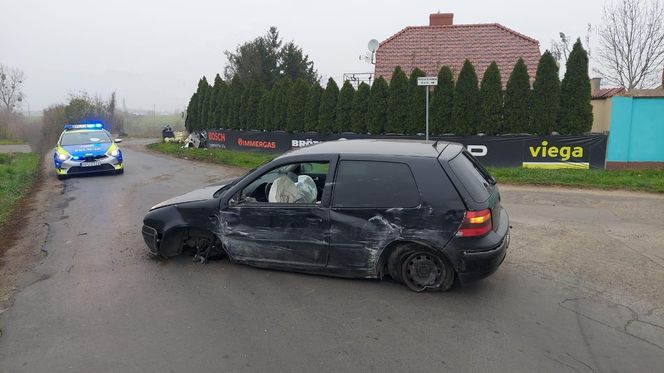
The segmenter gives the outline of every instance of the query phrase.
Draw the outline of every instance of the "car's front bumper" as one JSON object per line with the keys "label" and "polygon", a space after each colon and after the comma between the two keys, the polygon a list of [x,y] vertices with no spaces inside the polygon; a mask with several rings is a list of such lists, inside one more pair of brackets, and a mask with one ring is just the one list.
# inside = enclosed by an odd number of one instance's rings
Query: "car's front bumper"
{"label": "car's front bumper", "polygon": [[70,175],[94,173],[105,172],[113,172],[123,170],[123,163],[117,157],[109,156],[104,156],[106,157],[94,160],[100,164],[93,166],[83,166],[89,162],[79,160],[68,159],[68,160],[56,163],[56,173],[59,175]]}
{"label": "car's front bumper", "polygon": [[145,242],[148,247],[149,252],[154,255],[158,255],[158,247],[159,237],[158,233],[156,229],[146,225],[144,225],[142,229],[142,234]]}

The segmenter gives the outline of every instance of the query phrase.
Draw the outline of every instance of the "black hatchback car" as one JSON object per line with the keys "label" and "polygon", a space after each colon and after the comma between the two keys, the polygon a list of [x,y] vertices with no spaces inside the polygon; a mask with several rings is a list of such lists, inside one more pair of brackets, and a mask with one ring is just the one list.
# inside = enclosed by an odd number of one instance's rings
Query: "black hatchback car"
{"label": "black hatchback car", "polygon": [[344,140],[323,143],[291,151],[240,178],[222,186],[210,186],[158,204],[145,215],[142,233],[151,253],[164,257],[180,255],[185,247],[192,247],[201,262],[212,256],[226,254],[234,262],[269,268],[347,277],[380,278],[387,274],[415,291],[445,291],[457,281],[463,283],[486,277],[495,271],[504,259],[509,242],[509,217],[500,204],[500,195],[494,178],[458,143],[379,140]]}

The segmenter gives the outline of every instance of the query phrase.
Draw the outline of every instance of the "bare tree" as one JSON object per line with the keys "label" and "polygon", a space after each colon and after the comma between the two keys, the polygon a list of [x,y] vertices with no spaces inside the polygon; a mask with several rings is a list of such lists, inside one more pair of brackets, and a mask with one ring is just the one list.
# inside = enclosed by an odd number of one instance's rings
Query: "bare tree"
{"label": "bare tree", "polygon": [[[563,32],[560,32],[559,35],[560,40],[551,40],[551,52],[556,61],[562,65],[566,64],[570,52],[571,52],[575,39],[571,37]],[[590,36],[593,30],[592,25],[588,22],[586,34],[584,38],[586,51],[590,59],[591,54],[590,43]]]}
{"label": "bare tree", "polygon": [[0,109],[7,114],[13,113],[14,111],[22,101],[24,97],[22,90],[22,84],[25,79],[25,75],[22,70],[0,64]]}
{"label": "bare tree", "polygon": [[598,34],[600,40],[597,58],[602,68],[600,72],[611,82],[630,90],[636,88],[646,88],[658,85],[659,72],[664,66],[664,8],[659,0],[621,0],[620,2],[607,4],[604,9],[603,24],[599,27]]}

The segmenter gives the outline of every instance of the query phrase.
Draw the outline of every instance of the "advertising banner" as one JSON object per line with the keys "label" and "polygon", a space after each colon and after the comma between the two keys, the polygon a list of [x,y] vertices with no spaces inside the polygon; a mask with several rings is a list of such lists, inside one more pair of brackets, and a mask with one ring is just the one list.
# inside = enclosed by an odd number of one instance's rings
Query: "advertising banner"
{"label": "advertising banner", "polygon": [[[524,135],[489,136],[454,136],[432,137],[432,141],[441,141],[462,143],[484,166],[499,167],[557,168],[604,169],[608,135],[598,134],[581,136],[546,136]],[[326,141],[334,141],[342,139],[400,139],[423,140],[423,136],[378,135],[356,134],[351,133],[343,134],[293,133],[278,132],[244,131],[216,129],[207,131],[208,147],[271,153],[280,153]]]}

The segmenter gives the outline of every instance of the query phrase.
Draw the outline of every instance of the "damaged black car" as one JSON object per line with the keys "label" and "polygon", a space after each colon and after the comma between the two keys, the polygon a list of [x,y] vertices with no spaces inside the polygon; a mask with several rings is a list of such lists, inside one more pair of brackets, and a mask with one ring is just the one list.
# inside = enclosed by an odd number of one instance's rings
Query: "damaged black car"
{"label": "damaged black car", "polygon": [[501,206],[499,190],[494,179],[462,145],[456,143],[383,140],[343,140],[323,143],[291,151],[225,185],[207,187],[158,204],[145,215],[142,232],[150,253],[166,258],[180,255],[185,248],[191,248],[197,260],[204,261],[212,257],[227,255],[231,261],[259,267],[347,277],[380,278],[387,275],[415,291],[446,291],[456,283],[464,283],[490,276],[504,260],[509,242],[509,221],[507,213]]}

